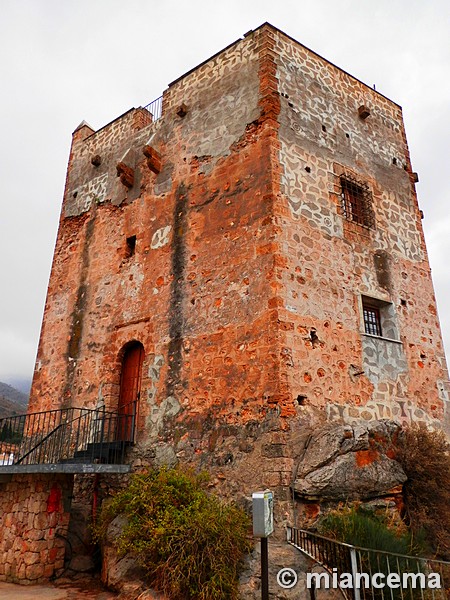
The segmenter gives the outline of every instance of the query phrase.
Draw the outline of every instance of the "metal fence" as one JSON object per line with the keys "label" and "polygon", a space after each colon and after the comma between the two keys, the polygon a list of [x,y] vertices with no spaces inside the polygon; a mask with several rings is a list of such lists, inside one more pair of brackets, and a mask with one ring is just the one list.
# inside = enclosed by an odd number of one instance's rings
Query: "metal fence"
{"label": "metal fence", "polygon": [[71,408],[32,413],[0,419],[0,470],[2,465],[22,465],[55,464],[64,462],[122,464],[124,460],[125,448],[133,443],[136,411],[136,402],[129,404],[121,414],[107,411],[103,408],[95,410],[80,408]]}
{"label": "metal fence", "polygon": [[144,106],[143,108],[145,108],[152,116],[152,121],[154,122],[158,120],[162,117],[162,112],[163,96],[160,96],[160,97],[154,100],[150,103]]}
{"label": "metal fence", "polygon": [[354,546],[333,540],[305,530],[288,527],[288,542],[313,560],[325,570],[320,574],[309,575],[312,590],[311,597],[315,597],[313,592],[318,583],[328,589],[339,589],[343,596],[349,600],[448,600],[450,596],[450,562],[397,554]]}

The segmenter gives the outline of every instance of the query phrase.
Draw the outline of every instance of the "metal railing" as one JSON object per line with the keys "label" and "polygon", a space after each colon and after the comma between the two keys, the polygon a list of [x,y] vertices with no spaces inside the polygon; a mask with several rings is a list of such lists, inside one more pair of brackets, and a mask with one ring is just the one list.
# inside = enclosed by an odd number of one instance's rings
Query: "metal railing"
{"label": "metal railing", "polygon": [[162,110],[163,96],[160,96],[160,97],[154,100],[150,103],[144,106],[143,108],[147,110],[152,116],[152,121],[154,122],[158,120],[162,117]]}
{"label": "metal railing", "polygon": [[[324,537],[305,530],[287,527],[287,541],[324,568],[324,574],[311,576],[312,586],[318,581],[326,586],[328,581],[329,589],[339,589],[344,597],[351,600],[448,600],[450,596],[450,562],[398,554],[354,546]],[[351,582],[352,587],[341,584]],[[433,587],[438,583],[439,587]]]}
{"label": "metal railing", "polygon": [[133,443],[136,412],[136,401],[126,406],[121,413],[107,411],[103,408],[97,409],[71,408],[32,413],[0,419],[0,467],[6,465],[26,465],[53,464],[65,462],[123,464],[126,447]]}

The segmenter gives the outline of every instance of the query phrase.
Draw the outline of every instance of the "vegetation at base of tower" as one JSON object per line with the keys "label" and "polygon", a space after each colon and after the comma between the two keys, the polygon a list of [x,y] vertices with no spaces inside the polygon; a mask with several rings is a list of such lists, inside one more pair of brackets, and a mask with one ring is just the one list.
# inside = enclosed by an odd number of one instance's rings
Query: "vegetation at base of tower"
{"label": "vegetation at base of tower", "polygon": [[432,549],[437,556],[446,560],[450,560],[450,445],[442,431],[431,431],[423,425],[408,428],[403,431],[399,441],[399,448],[396,458],[404,470],[408,478],[403,487],[405,508],[404,515],[405,521],[413,532],[423,530]]}
{"label": "vegetation at base of tower", "polygon": [[[432,431],[424,425],[415,425],[404,428],[397,442],[395,458],[402,467],[408,479],[403,486],[403,498],[404,504],[402,512],[404,528],[396,526],[397,532],[393,530],[392,523],[388,523],[385,518],[375,514],[371,514],[361,508],[349,507],[332,512],[320,520],[318,527],[321,533],[351,544],[399,553],[412,554],[415,548],[423,554],[450,561],[450,444],[442,431]],[[379,527],[376,522],[380,519],[385,521],[383,526]],[[397,539],[390,540],[393,534]]]}
{"label": "vegetation at base of tower", "polygon": [[250,520],[244,511],[231,504],[225,504],[216,496],[205,492],[206,475],[187,471],[164,468],[133,476],[128,487],[103,506],[95,530],[96,539],[104,538],[109,524],[117,515],[127,516],[127,524],[116,542],[119,554],[134,553],[148,574],[149,585],[165,593],[172,600],[235,600],[238,596],[238,577],[245,554],[251,551],[252,546],[249,536]]}
{"label": "vegetation at base of tower", "polygon": [[[322,534],[356,546],[394,554],[394,555],[374,553],[361,551],[358,557],[358,572],[363,573],[383,573],[386,579],[390,573],[424,573],[424,568],[419,561],[409,559],[404,555],[422,556],[428,553],[422,540],[417,539],[399,518],[395,518],[386,511],[382,512],[368,509],[356,504],[352,506],[347,506],[331,512],[319,521],[319,529]],[[403,589],[389,589],[386,596],[386,590],[371,588],[371,597],[377,600],[382,600],[388,597],[394,600],[404,600]],[[408,591],[408,598],[422,599],[432,597],[424,594],[422,589]],[[349,561],[347,567],[347,572],[351,572],[351,566]],[[346,552],[343,556],[349,556]]]}
{"label": "vegetation at base of tower", "polygon": [[427,554],[423,534],[419,532],[417,538],[410,531],[399,519],[395,520],[388,513],[368,509],[358,504],[345,506],[330,512],[319,521],[318,528],[320,534],[355,546],[399,554],[412,555],[418,555]]}

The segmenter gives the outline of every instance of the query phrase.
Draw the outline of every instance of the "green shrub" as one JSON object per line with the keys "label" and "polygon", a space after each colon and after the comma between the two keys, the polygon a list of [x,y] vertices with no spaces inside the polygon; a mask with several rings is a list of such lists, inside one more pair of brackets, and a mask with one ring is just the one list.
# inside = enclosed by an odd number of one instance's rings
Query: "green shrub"
{"label": "green shrub", "polygon": [[402,466],[408,478],[404,486],[405,519],[412,531],[424,530],[429,543],[437,555],[450,561],[450,446],[443,432],[432,432],[424,426],[416,426],[404,430],[400,439],[397,459]]}
{"label": "green shrub", "polygon": [[[359,559],[359,571],[366,573],[382,573],[387,577],[390,573],[423,572],[419,563],[398,555],[422,555],[425,551],[423,545],[413,538],[412,534],[402,523],[396,522],[389,518],[387,513],[382,514],[373,512],[358,506],[341,508],[331,512],[319,521],[318,527],[321,534],[355,546],[394,554],[395,555],[361,552]],[[370,592],[375,600],[381,600],[386,597],[382,590],[373,588]],[[404,598],[402,590],[389,590],[389,598],[400,600]],[[351,572],[350,555],[344,552],[347,561],[345,567],[347,572]],[[424,598],[419,590],[407,598]],[[325,552],[327,547],[325,543]]]}
{"label": "green shrub", "polygon": [[415,540],[407,528],[393,524],[386,514],[376,513],[360,506],[352,506],[330,512],[320,520],[318,526],[319,532],[327,537],[331,537],[339,541],[351,544],[356,546],[400,554],[416,554],[424,551],[422,538]]}
{"label": "green shrub", "polygon": [[237,598],[238,578],[244,554],[252,549],[248,536],[250,521],[245,512],[233,505],[225,504],[215,496],[204,491],[205,476],[173,469],[162,469],[132,477],[129,487],[120,492],[103,507],[95,531],[98,539],[103,537],[111,520],[118,515],[126,515],[128,522],[116,543],[119,554],[130,552],[136,555],[148,574],[149,583],[169,596],[172,600],[233,600]]}

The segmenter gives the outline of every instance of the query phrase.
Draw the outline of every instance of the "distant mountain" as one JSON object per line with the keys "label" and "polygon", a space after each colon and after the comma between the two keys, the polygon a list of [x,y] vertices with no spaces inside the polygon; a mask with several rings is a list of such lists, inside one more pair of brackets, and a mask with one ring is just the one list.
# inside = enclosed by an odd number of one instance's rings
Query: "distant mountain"
{"label": "distant mountain", "polygon": [[28,396],[30,392],[32,379],[29,377],[22,377],[19,376],[15,377],[10,377],[7,381],[8,385],[23,393]]}
{"label": "distant mountain", "polygon": [[29,398],[28,395],[7,384],[0,382],[0,418],[25,413],[27,408]]}

